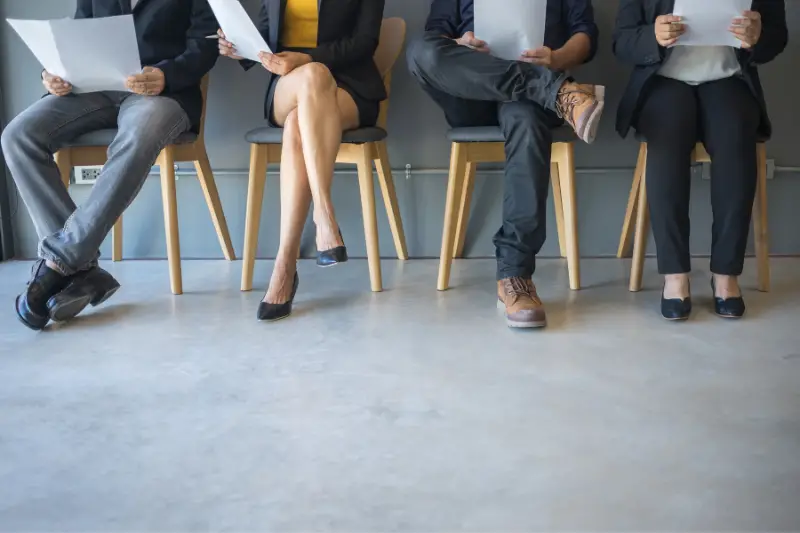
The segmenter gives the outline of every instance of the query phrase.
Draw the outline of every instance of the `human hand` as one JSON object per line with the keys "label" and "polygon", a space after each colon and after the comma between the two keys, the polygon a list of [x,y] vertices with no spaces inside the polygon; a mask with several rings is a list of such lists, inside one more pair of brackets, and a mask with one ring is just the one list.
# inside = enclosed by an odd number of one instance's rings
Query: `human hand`
{"label": "human hand", "polygon": [[663,47],[668,47],[673,45],[678,41],[679,37],[685,33],[686,28],[682,21],[682,17],[671,15],[663,15],[656,18],[655,29],[657,43]]}
{"label": "human hand", "polygon": [[159,95],[164,91],[166,83],[164,72],[158,68],[152,67],[144,67],[142,73],[128,77],[127,82],[127,86],[130,91],[136,94],[148,96],[155,96]]}
{"label": "human hand", "polygon": [[563,70],[560,63],[557,52],[548,47],[544,46],[534,50],[525,50],[522,54],[519,60],[525,62],[545,67],[552,70]]}
{"label": "human hand", "polygon": [[272,73],[280,76],[284,76],[290,73],[297,68],[306,64],[313,62],[313,58],[307,54],[295,52],[283,52],[276,54],[272,54],[265,52],[260,52],[259,57],[264,68]]}
{"label": "human hand", "polygon": [[460,45],[470,48],[479,52],[486,53],[491,52],[486,42],[478,39],[475,37],[474,32],[470,32],[465,33],[460,39],[455,39],[455,42]]}
{"label": "human hand", "polygon": [[59,77],[53,75],[46,71],[42,71],[42,82],[48,93],[57,96],[66,96],[72,92],[72,85]]}
{"label": "human hand", "polygon": [[237,52],[234,45],[230,42],[226,40],[226,37],[223,31],[220,28],[217,33],[219,37],[218,43],[220,55],[226,57],[236,60],[244,59],[242,57],[237,55]]}
{"label": "human hand", "polygon": [[745,11],[742,17],[734,19],[733,24],[729,30],[738,39],[742,42],[742,48],[749,49],[755,46],[759,41],[763,30],[762,23],[762,19],[760,13],[753,11]]}

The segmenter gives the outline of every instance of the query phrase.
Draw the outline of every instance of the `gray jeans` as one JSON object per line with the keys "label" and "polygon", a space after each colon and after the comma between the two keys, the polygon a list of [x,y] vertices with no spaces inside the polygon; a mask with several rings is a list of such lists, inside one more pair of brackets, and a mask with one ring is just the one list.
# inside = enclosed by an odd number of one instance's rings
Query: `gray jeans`
{"label": "gray jeans", "polygon": [[[2,133],[2,149],[13,178],[34,222],[40,241],[38,255],[56,265],[63,275],[68,275],[89,268],[99,256],[99,247],[117,220],[138,194],[155,161],[162,149],[191,127],[188,117],[178,103],[170,98],[141,96],[123,92],[98,92],[64,97],[48,96],[38,101],[14,119]],[[75,205],[62,181],[53,156],[62,146],[83,134],[107,128],[118,128],[118,134],[108,149],[108,159],[87,201],[79,207]]]}

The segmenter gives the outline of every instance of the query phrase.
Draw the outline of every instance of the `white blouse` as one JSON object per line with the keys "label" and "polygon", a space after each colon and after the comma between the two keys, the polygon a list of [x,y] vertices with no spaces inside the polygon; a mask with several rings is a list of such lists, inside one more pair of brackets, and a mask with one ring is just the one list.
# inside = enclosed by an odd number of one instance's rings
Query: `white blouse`
{"label": "white blouse", "polygon": [[659,71],[659,75],[684,82],[691,85],[695,85],[727,78],[737,75],[742,71],[734,48],[727,46],[677,46],[672,49],[670,56]]}

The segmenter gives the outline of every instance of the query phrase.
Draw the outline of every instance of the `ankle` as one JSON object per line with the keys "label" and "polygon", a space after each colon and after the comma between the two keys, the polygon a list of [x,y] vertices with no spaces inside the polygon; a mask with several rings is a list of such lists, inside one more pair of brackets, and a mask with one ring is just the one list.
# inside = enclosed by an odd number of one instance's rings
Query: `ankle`
{"label": "ankle", "polygon": [[670,299],[678,298],[683,299],[690,297],[690,279],[688,274],[673,274],[665,276],[664,293],[665,298]]}

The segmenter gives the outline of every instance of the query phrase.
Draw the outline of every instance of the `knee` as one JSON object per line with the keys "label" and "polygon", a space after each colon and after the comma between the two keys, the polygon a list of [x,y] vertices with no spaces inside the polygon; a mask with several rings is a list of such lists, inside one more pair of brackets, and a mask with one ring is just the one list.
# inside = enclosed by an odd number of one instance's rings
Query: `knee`
{"label": "knee", "polygon": [[189,129],[190,125],[188,117],[179,104],[172,99],[147,97],[142,99],[135,103],[136,111],[128,113],[120,122],[118,135],[111,147],[115,149],[118,145],[130,147],[136,150],[160,149],[174,141],[176,137]]}
{"label": "knee", "polygon": [[5,157],[10,160],[16,157],[22,147],[36,140],[36,132],[42,129],[36,128],[26,120],[24,114],[18,116],[9,123],[3,131],[0,140],[0,144]]}
{"label": "knee", "polygon": [[418,78],[423,74],[434,71],[438,68],[441,60],[441,55],[440,50],[435,41],[427,36],[423,36],[412,41],[408,46],[406,52],[406,57],[409,70],[411,74]]}
{"label": "knee", "polygon": [[335,91],[337,86],[336,82],[330,70],[326,66],[321,63],[314,62],[300,67],[295,72],[299,79],[301,91],[310,94],[319,94],[328,91]]}
{"label": "knee", "polygon": [[517,135],[521,135],[531,139],[547,139],[550,129],[543,116],[544,110],[529,102],[520,101],[507,103],[502,105],[499,114],[499,121],[502,129],[507,139],[512,136]]}

